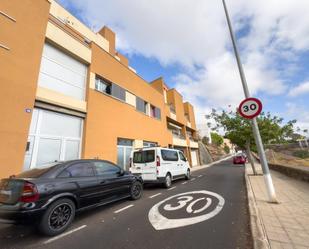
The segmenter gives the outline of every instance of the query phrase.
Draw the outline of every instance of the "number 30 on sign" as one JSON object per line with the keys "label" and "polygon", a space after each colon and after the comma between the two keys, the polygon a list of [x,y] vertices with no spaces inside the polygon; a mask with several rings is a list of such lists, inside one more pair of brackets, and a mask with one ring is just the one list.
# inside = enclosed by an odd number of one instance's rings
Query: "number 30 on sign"
{"label": "number 30 on sign", "polygon": [[247,98],[240,103],[238,111],[241,116],[248,119],[252,119],[260,114],[262,110],[262,104],[260,100],[256,98]]}

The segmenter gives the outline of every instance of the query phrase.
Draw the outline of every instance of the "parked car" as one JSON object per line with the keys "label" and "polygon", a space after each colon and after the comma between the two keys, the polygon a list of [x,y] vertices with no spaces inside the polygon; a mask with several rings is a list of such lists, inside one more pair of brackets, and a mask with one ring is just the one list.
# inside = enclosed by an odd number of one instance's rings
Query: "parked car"
{"label": "parked car", "polygon": [[182,151],[179,150],[160,147],[151,147],[131,151],[130,170],[134,175],[142,177],[144,183],[163,183],[166,188],[169,188],[171,185],[173,180],[181,178],[190,179],[190,167],[188,161],[184,155]]}
{"label": "parked car", "polygon": [[247,160],[245,156],[242,154],[237,154],[239,155],[235,155],[233,159],[233,164],[245,164]]}
{"label": "parked car", "polygon": [[111,162],[102,160],[72,160],[74,161],[60,162],[56,163],[40,168],[36,168],[23,172],[20,174],[0,181],[0,222],[11,223],[35,223],[43,234],[51,236],[62,233],[72,222],[77,211],[110,203],[114,201],[129,197],[134,200],[139,199],[142,194],[142,178],[126,172],[116,165]]}

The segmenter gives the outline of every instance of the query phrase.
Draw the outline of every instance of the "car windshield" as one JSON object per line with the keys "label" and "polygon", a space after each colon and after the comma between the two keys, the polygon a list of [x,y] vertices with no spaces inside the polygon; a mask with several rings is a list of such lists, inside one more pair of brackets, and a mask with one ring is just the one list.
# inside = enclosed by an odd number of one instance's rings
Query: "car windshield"
{"label": "car windshield", "polygon": [[53,168],[59,164],[60,163],[51,163],[53,164],[48,164],[41,167],[35,168],[34,168],[30,170],[25,171],[17,175],[16,174],[16,178],[36,178],[40,177]]}

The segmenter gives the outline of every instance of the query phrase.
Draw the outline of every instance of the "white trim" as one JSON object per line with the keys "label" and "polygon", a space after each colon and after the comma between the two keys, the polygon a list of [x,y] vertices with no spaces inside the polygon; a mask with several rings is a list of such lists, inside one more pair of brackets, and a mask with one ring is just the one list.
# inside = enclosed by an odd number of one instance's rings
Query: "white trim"
{"label": "white trim", "polygon": [[5,49],[9,51],[10,49],[10,48],[0,43],[0,47]]}
{"label": "white trim", "polygon": [[0,14],[4,16],[5,17],[6,17],[11,20],[11,21],[16,22],[16,19],[12,17],[0,10]]}

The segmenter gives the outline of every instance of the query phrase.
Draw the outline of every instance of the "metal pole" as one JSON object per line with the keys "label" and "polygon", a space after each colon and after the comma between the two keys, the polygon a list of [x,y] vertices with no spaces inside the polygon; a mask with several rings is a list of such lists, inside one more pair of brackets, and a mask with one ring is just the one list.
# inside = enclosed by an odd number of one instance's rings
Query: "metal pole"
{"label": "metal pole", "polygon": [[[278,203],[276,196],[275,191],[272,180],[267,161],[260,134],[256,118],[253,118],[252,123],[252,128],[260,160],[262,167],[265,182],[268,195],[269,202]],[[228,25],[231,38],[235,55],[236,57],[238,67],[243,88],[246,99],[247,98],[251,97],[250,96],[248,87],[243,69],[238,51],[236,41],[234,34],[226,5],[225,0],[222,0],[225,13]]]}

